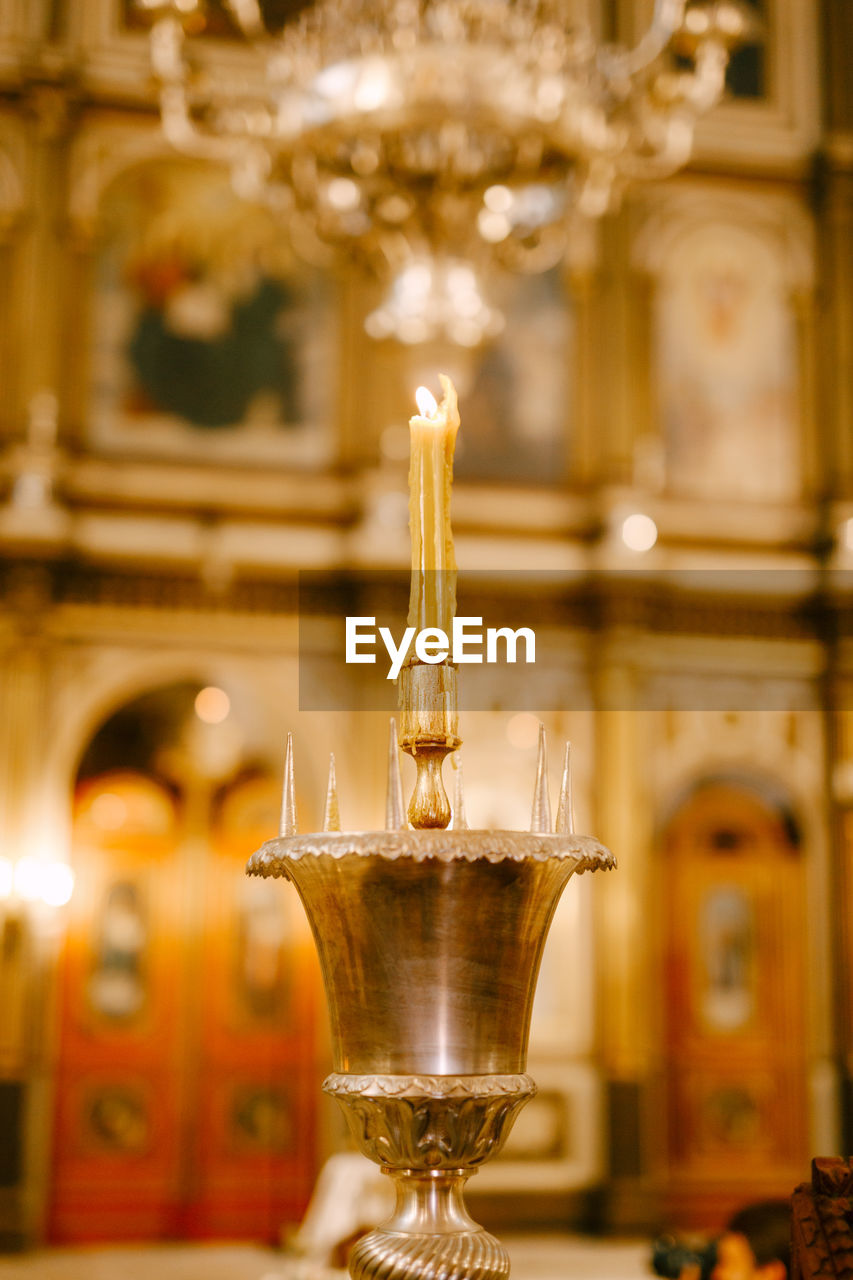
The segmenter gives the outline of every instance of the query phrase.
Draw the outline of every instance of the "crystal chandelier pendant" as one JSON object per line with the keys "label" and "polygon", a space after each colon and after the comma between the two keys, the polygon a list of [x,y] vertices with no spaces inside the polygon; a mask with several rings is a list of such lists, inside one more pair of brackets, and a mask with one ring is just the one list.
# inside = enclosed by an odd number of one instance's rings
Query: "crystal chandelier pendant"
{"label": "crystal chandelier pendant", "polygon": [[696,121],[721,96],[730,49],[749,36],[754,20],[740,0],[657,0],[651,28],[633,49],[598,45],[578,18],[576,0],[322,0],[302,9],[296,0],[227,0],[227,8],[246,45],[242,52],[205,71],[203,43],[189,35],[204,24],[204,0],[136,0],[155,15],[151,33],[152,61],[161,86],[161,113],[165,134],[180,151],[226,162],[240,195],[265,200],[283,216],[298,253],[327,264],[338,254],[392,283],[386,302],[368,317],[368,332],[415,343],[440,334],[470,346],[493,333],[500,321],[475,286],[460,285],[465,272],[546,270],[561,259],[576,218],[597,218],[612,208],[626,182],[667,175],[688,161]]}
{"label": "crystal chandelier pendant", "polygon": [[472,266],[463,260],[437,256],[414,259],[395,276],[381,305],[367,316],[365,327],[368,335],[377,339],[394,338],[408,346],[442,339],[463,347],[474,347],[499,333],[505,324],[502,314],[483,299],[478,277]]}

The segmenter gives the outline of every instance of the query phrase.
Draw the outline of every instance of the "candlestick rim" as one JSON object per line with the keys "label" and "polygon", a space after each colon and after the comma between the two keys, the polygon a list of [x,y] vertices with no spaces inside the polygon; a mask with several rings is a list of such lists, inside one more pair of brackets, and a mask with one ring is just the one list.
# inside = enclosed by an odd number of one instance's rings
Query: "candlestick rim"
{"label": "candlestick rim", "polygon": [[440,1099],[503,1096],[531,1098],[538,1092],[535,1080],[526,1073],[426,1073],[406,1074],[333,1072],[323,1081],[322,1090],[335,1097]]}
{"label": "candlestick rim", "polygon": [[615,855],[594,837],[571,834],[482,829],[450,830],[442,829],[421,830],[307,833],[271,839],[252,855],[247,865],[247,874],[265,877],[288,876],[287,864],[304,858],[325,856],[340,859],[352,856],[394,860],[454,862],[516,862],[561,860],[575,862],[574,872],[613,869],[616,865]]}

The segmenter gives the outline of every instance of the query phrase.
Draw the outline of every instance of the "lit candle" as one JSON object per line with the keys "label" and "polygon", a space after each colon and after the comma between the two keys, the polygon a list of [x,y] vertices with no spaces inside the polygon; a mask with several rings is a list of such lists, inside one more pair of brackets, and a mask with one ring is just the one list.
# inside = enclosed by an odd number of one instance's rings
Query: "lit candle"
{"label": "lit candle", "polygon": [[456,391],[449,377],[439,374],[443,395],[439,405],[426,387],[419,387],[415,395],[420,412],[410,419],[410,516],[412,568],[408,624],[420,631],[426,628],[440,628],[450,637],[456,602],[456,567],[450,517],[453,458],[459,419]]}

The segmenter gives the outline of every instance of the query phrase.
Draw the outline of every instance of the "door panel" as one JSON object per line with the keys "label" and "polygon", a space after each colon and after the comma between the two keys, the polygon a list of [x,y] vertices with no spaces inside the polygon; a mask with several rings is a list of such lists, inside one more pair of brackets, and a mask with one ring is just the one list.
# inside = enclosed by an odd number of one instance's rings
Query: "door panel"
{"label": "door panel", "polygon": [[174,975],[180,971],[180,925],[175,888],[178,813],[168,791],[138,774],[110,774],[79,793],[75,817],[74,864],[78,880],[70,911],[62,973],[59,1071],[58,1069],[51,1235],[61,1241],[170,1235],[174,1228],[174,1208],[178,1161],[178,1090],[182,991]]}
{"label": "door panel", "polygon": [[792,822],[746,787],[716,781],[699,787],[671,822],[665,835],[663,872],[667,907],[666,946],[666,1041],[668,1204],[670,1220],[686,1226],[719,1226],[734,1208],[763,1195],[787,1195],[808,1168],[804,1043],[804,890],[802,860]]}
{"label": "door panel", "polygon": [[74,858],[77,879],[62,971],[54,1162],[50,1234],[55,1241],[223,1237],[277,1240],[283,1223],[301,1218],[315,1177],[316,1113],[319,1077],[316,1031],[319,998],[317,965],[296,893],[288,883],[248,880],[244,871],[247,856],[277,827],[278,786],[266,777],[253,778],[217,793],[202,788],[182,807],[166,788],[139,773],[104,774],[80,790],[75,811]]}
{"label": "door panel", "polygon": [[274,1239],[284,1221],[298,1221],[306,1207],[314,1177],[315,1120],[320,1071],[315,1043],[319,972],[303,911],[290,881],[248,878],[245,874],[246,857],[277,829],[280,788],[263,777],[238,784],[220,798],[213,823],[202,950],[203,980],[199,987],[200,1055],[205,1067],[197,1085],[200,1114],[196,1186],[187,1223],[187,1235],[245,1234],[252,1222],[265,1224],[264,1236]]}

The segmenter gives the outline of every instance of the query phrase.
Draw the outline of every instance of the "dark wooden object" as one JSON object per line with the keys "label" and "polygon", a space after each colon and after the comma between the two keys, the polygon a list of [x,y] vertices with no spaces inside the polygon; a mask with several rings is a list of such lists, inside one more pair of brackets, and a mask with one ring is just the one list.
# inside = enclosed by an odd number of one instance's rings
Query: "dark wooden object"
{"label": "dark wooden object", "polygon": [[853,1160],[833,1157],[813,1159],[812,1164],[812,1182],[798,1185],[792,1196],[792,1239],[791,1280],[853,1280]]}

